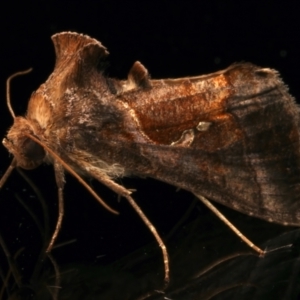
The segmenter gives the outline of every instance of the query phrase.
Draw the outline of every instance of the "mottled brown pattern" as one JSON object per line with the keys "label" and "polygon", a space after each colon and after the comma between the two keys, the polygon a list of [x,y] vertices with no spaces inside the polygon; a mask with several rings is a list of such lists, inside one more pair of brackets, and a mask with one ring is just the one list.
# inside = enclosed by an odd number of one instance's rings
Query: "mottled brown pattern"
{"label": "mottled brown pattern", "polygon": [[[112,178],[128,174],[153,177],[221,203],[240,211],[263,219],[283,224],[300,225],[300,203],[299,198],[300,182],[299,125],[299,109],[275,70],[259,68],[251,64],[235,64],[224,70],[208,75],[177,79],[151,80],[145,67],[137,61],[130,71],[128,80],[121,81],[108,78],[96,66],[108,53],[101,43],[87,36],[66,32],[53,36],[57,59],[54,71],[49,78],[32,96],[29,102],[27,114],[24,118],[17,118],[3,143],[16,158],[19,167],[32,168],[40,164],[42,151],[35,150],[36,158],[31,155],[31,147],[25,147],[24,133],[31,133],[53,150],[75,170],[82,174],[89,174],[88,165],[99,170]],[[205,130],[196,129],[200,121],[210,123]],[[47,151],[42,161],[54,162]]]}

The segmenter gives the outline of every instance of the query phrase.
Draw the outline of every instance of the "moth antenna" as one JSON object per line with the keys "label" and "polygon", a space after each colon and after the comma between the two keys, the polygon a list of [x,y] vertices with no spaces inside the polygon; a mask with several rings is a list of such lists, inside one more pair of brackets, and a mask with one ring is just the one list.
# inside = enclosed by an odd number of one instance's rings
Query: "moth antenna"
{"label": "moth antenna", "polygon": [[[115,214],[119,214],[119,212],[113,209],[105,203],[89,185],[71,168],[67,163],[63,161],[63,159],[59,157],[56,153],[38,139],[32,135],[30,134],[25,133],[24,135],[31,139],[41,146],[55,159],[71,174],[85,187],[100,204],[109,211]],[[1,184],[1,180],[0,183]],[[0,186],[1,189],[1,185]]]}
{"label": "moth antenna", "polygon": [[6,181],[9,177],[11,173],[14,169],[16,166],[17,162],[15,158],[14,158],[11,163],[10,165],[2,177],[1,176],[0,183],[0,189],[2,188]]}
{"label": "moth antenna", "polygon": [[211,202],[201,195],[195,194],[194,195],[204,204],[221,220],[240,238],[251,248],[259,254],[260,256],[264,256],[265,253],[266,255],[266,251],[264,251],[257,246],[251,241],[241,232],[218,210]]}
{"label": "moth antenna", "polygon": [[32,70],[32,68],[30,68],[24,71],[17,72],[13,74],[9,77],[8,78],[6,82],[6,95],[7,105],[10,112],[13,118],[14,119],[15,119],[15,115],[13,110],[11,106],[10,95],[10,83],[12,79],[18,76],[27,74],[31,72]]}

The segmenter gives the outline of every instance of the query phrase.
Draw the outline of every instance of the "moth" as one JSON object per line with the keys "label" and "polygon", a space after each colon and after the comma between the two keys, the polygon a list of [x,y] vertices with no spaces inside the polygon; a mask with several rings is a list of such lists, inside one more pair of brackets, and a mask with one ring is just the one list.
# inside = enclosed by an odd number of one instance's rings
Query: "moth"
{"label": "moth", "polygon": [[[59,219],[48,250],[49,252],[60,229],[63,212],[63,189],[65,182],[64,175],[65,171],[74,175],[106,208],[115,213],[84,181],[83,177],[91,177],[99,181],[130,202],[155,236],[162,249],[165,266],[165,282],[169,279],[168,255],[164,244],[154,227],[133,200],[130,190],[116,183],[114,179],[124,176],[138,176],[154,178],[191,192],[213,210],[239,235],[246,240],[236,228],[224,218],[208,200],[216,201],[240,212],[272,222],[287,225],[300,225],[300,200],[299,109],[276,71],[247,63],[235,64],[222,71],[206,75],[174,79],[151,80],[146,68],[139,62],[134,63],[125,81],[107,77],[102,67],[108,51],[100,42],[86,35],[69,32],[62,32],[52,37],[56,54],[56,61],[53,73],[31,96],[25,117],[15,116],[8,102],[14,121],[2,143],[15,158],[0,183],[1,187],[15,166],[30,170],[44,163],[54,164],[59,197]],[[247,242],[260,253],[264,252],[249,241]]]}

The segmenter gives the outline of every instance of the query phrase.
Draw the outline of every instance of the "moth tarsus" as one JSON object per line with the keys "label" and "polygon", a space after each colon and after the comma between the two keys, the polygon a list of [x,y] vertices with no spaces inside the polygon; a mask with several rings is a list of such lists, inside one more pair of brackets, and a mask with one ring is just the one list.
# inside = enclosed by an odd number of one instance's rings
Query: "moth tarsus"
{"label": "moth tarsus", "polygon": [[[139,62],[134,63],[126,80],[109,79],[99,66],[108,53],[103,44],[88,36],[70,32],[64,32],[52,36],[56,54],[56,63],[52,75],[31,96],[25,117],[15,117],[10,105],[8,88],[8,107],[15,121],[2,143],[15,158],[0,183],[1,187],[15,166],[30,169],[38,167],[42,163],[54,164],[59,193],[59,202],[63,201],[64,170],[75,176],[101,204],[113,212],[84,181],[81,176],[93,177],[129,201],[154,235],[162,250],[165,264],[165,283],[169,281],[169,265],[166,247],[153,226],[132,199],[131,191],[116,183],[115,178],[130,175],[154,178],[189,191],[194,194],[220,217],[241,238],[260,254],[265,253],[245,237],[209,203],[213,200],[243,213],[269,221],[286,225],[300,226],[300,149],[299,115],[296,103],[279,77],[277,72],[271,69],[259,67],[249,63],[235,64],[226,69],[207,75],[174,79],[152,80],[146,68]],[[48,252],[52,248],[61,226],[62,209]]]}
{"label": "moth tarsus", "polygon": [[251,248],[257,253],[260,255],[258,256],[264,256],[266,253],[266,251],[262,250],[251,241],[229,221],[213,204],[204,197],[200,195],[194,195],[206,206],[225,224],[239,237]]}

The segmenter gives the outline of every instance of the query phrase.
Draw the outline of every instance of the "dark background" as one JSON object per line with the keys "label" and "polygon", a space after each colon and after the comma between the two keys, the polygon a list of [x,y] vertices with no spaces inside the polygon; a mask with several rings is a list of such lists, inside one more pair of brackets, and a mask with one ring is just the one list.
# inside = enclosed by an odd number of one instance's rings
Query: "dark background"
{"label": "dark background", "polygon": [[[10,1],[0,11],[1,29],[1,68],[0,135],[4,135],[13,122],[5,103],[5,82],[8,76],[17,71],[33,67],[33,73],[14,80],[11,87],[12,105],[17,116],[24,114],[30,94],[44,82],[53,70],[55,58],[51,35],[64,31],[73,31],[87,34],[101,41],[110,52],[107,74],[112,77],[125,79],[132,64],[138,59],[144,64],[153,78],[179,77],[205,74],[225,68],[235,62],[248,61],[264,67],[277,69],[288,86],[292,95],[300,100],[299,73],[300,66],[299,21],[298,6],[292,1],[244,1],[181,1],[162,1],[126,1],[76,1],[27,3]],[[96,191],[112,206],[122,214],[118,218],[105,210],[68,174],[65,192],[65,216],[58,243],[76,239],[75,243],[53,251],[59,265],[77,262],[92,264],[108,264],[153,241],[151,235],[123,198],[119,203],[116,195],[95,182],[90,182]],[[20,175],[15,171],[0,193],[0,231],[13,254],[23,246],[24,250],[19,263],[29,277],[41,246],[42,240],[31,219],[16,198],[16,194],[28,204],[42,221],[43,216],[35,195]],[[155,225],[162,236],[166,235],[180,219],[193,200],[193,196],[184,191],[176,191],[176,188],[150,179],[129,178],[119,181],[127,187],[137,189],[134,197]],[[266,223],[219,206],[228,217],[233,219],[252,240],[259,243],[291,229]],[[57,194],[52,166],[43,166],[27,173],[44,195],[49,206],[50,222],[52,231],[57,217]],[[211,222],[206,223],[199,230],[199,235],[204,235],[224,225],[213,216],[199,203],[191,213],[189,221],[198,217],[211,218]],[[0,173],[4,173],[11,159],[5,148],[0,148]],[[255,226],[263,226],[266,230],[262,236]],[[217,249],[233,245],[216,244]],[[233,235],[224,228],[224,234]]]}

